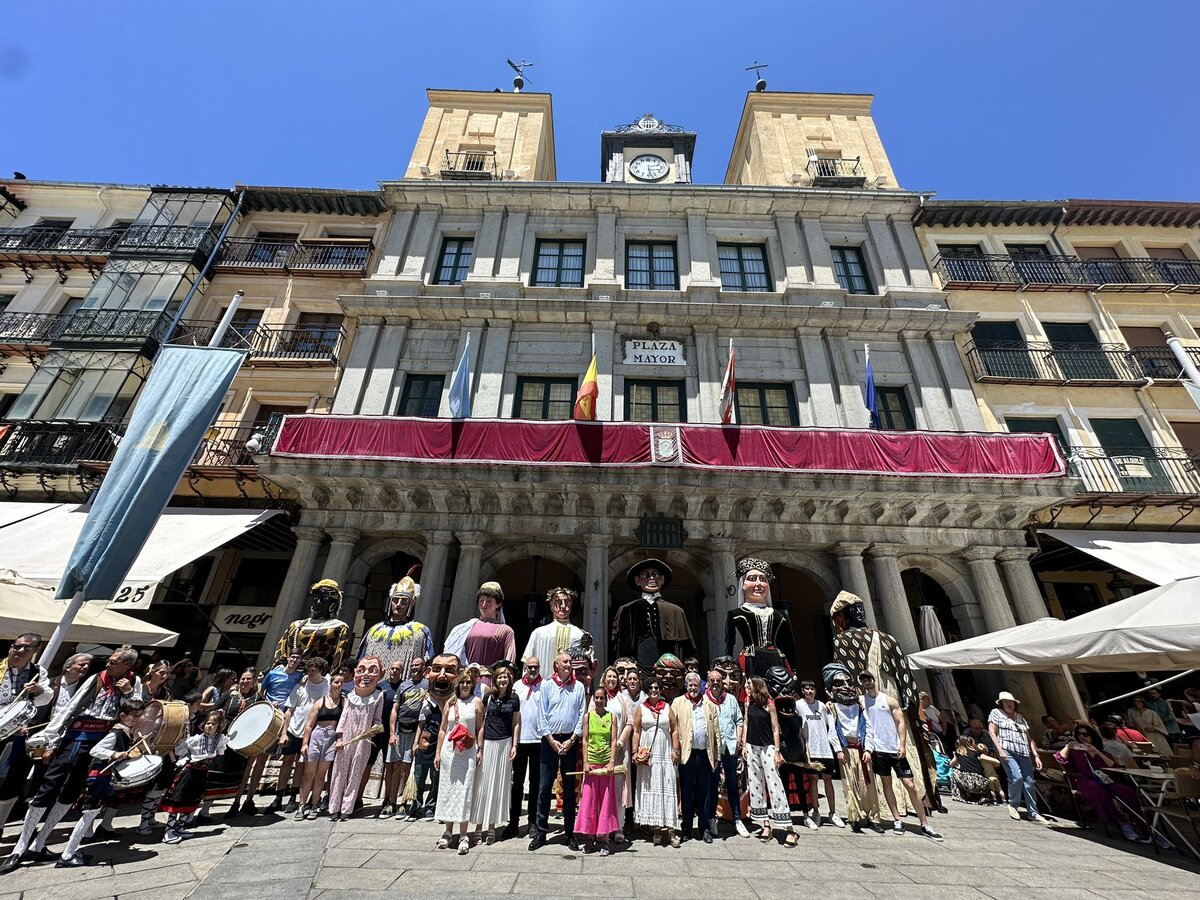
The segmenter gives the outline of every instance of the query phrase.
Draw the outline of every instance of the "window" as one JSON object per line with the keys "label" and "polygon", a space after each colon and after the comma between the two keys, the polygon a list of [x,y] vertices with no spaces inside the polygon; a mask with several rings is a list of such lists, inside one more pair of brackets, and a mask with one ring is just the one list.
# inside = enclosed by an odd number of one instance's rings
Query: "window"
{"label": "window", "polygon": [[572,418],[576,393],[576,379],[564,379],[525,377],[519,377],[517,384],[514,417],[524,419],[553,420],[564,420]]}
{"label": "window", "polygon": [[1086,467],[1081,474],[1087,484],[1090,475],[1101,473],[1109,482],[1114,473],[1123,492],[1169,492],[1173,490],[1171,479],[1157,455],[1138,419],[1104,419],[1092,418],[1090,424],[1108,464],[1099,466],[1095,461],[1085,459],[1076,465]]}
{"label": "window", "polygon": [[15,420],[53,421],[123,421],[142,383],[149,373],[150,361],[141,355],[127,353],[54,351],[49,354],[25,387],[9,411],[8,418]]}
{"label": "window", "polygon": [[1165,380],[1178,379],[1184,377],[1182,366],[1171,349],[1161,328],[1147,327],[1121,326],[1122,334],[1130,348],[1131,363],[1134,373]]}
{"label": "window", "polygon": [[990,321],[975,323],[971,330],[975,350],[982,365],[984,374],[994,377],[1004,377],[1018,379],[1035,379],[1037,375],[1029,347],[1022,334],[1018,323],[1014,321]]}
{"label": "window", "polygon": [[[1049,340],[1056,361],[1065,377],[1074,380],[1117,380],[1119,376],[1108,353],[1097,339],[1089,323],[1043,323],[1043,328]],[[1121,373],[1121,378],[1125,378],[1127,373]]]}
{"label": "window", "polygon": [[401,397],[396,414],[402,416],[437,417],[444,383],[444,375],[414,375],[410,374],[405,379]]}
{"label": "window", "polygon": [[877,387],[876,393],[879,421],[879,427],[884,430],[904,431],[915,430],[916,426],[907,398],[905,389],[901,387]]}
{"label": "window", "polygon": [[736,390],[735,400],[738,423],[748,425],[765,425],[787,427],[794,427],[800,425],[792,385],[784,383],[738,383]]}
{"label": "window", "polygon": [[445,238],[436,275],[435,283],[448,285],[461,284],[469,272],[473,249],[473,238]]}
{"label": "window", "polygon": [[945,259],[977,259],[985,255],[980,244],[937,244],[938,250],[940,256]]}
{"label": "window", "polygon": [[870,281],[867,273],[863,255],[861,248],[853,247],[833,247],[832,251],[836,278],[844,290],[850,293],[861,294],[869,294],[873,293]]}
{"label": "window", "polygon": [[1005,422],[1010,433],[1048,433],[1054,436],[1058,442],[1065,457],[1067,444],[1065,436],[1058,419],[1053,417],[1005,417]]}
{"label": "window", "polygon": [[626,242],[626,288],[631,289],[678,290],[678,280],[675,243]]}
{"label": "window", "polygon": [[722,287],[726,290],[751,291],[770,291],[770,282],[767,265],[765,247],[761,245],[718,244],[718,256]]}
{"label": "window", "polygon": [[583,241],[569,241],[547,240],[538,242],[536,250],[536,263],[533,284],[537,286],[570,287],[583,287],[583,270],[585,245]]}
{"label": "window", "polygon": [[309,410],[305,404],[259,404],[252,426],[256,430],[266,427],[281,420],[283,416],[304,414]]}
{"label": "window", "polygon": [[4,313],[15,298],[16,294],[0,294],[0,314]]}
{"label": "window", "polygon": [[19,395],[15,393],[0,394],[0,420],[4,419],[14,404]]}
{"label": "window", "polygon": [[625,420],[630,421],[671,422],[686,422],[686,411],[683,381],[638,381],[625,379]]}
{"label": "window", "polygon": [[332,354],[336,351],[341,332],[343,315],[335,313],[300,313],[295,328],[290,337],[291,349],[300,352],[326,354]]}

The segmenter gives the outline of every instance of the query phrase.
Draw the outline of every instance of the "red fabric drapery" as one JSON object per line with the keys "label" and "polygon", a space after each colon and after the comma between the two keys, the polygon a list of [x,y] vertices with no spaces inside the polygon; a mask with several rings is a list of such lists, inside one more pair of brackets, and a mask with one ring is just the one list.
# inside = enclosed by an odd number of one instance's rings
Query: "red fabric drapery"
{"label": "red fabric drapery", "polygon": [[476,419],[457,420],[323,415],[286,416],[272,454],[293,457],[396,460],[436,463],[558,466],[593,465],[632,467],[669,464],[698,468],[873,474],[907,476],[1022,478],[1055,477],[1065,474],[1065,464],[1053,439],[1047,435],[796,429],[752,426],[658,425],[678,432],[679,456],[672,460],[652,459],[649,426],[643,423],[585,422],[542,422]]}

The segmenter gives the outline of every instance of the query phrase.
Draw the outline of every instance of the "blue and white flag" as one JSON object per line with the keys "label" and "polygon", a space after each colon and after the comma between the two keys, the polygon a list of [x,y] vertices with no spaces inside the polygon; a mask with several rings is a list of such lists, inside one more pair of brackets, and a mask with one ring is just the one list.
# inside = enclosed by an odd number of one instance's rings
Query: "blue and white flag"
{"label": "blue and white flag", "polygon": [[241,350],[202,347],[166,346],[160,351],[135,406],[130,421],[107,474],[96,495],[58,587],[58,598],[70,598],[82,591],[84,600],[110,599],[125,578],[200,445],[245,355]]}
{"label": "blue and white flag", "polygon": [[866,374],[866,407],[869,414],[869,427],[873,429],[880,429],[880,424],[878,409],[878,398],[876,390],[872,364],[870,359],[869,344],[864,344],[865,350]]}
{"label": "blue and white flag", "polygon": [[470,347],[471,335],[468,331],[462,355],[452,376],[449,392],[449,405],[451,417],[456,418],[471,417],[471,390]]}

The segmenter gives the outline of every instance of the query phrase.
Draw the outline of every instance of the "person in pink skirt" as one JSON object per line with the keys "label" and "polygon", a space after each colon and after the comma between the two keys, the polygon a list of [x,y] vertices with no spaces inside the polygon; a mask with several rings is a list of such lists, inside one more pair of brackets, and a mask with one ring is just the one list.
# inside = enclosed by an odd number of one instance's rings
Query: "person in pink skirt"
{"label": "person in pink skirt", "polygon": [[620,736],[615,716],[607,707],[608,697],[607,689],[601,681],[592,691],[592,702],[583,719],[582,743],[585,749],[581,797],[575,832],[588,837],[584,852],[593,852],[598,842],[601,856],[609,856],[609,834],[620,830],[614,768]]}
{"label": "person in pink skirt", "polygon": [[382,676],[382,664],[378,657],[366,656],[359,660],[354,671],[354,688],[346,697],[343,710],[337,725],[334,762],[329,805],[330,821],[348,820],[353,812],[358,788],[369,760],[372,746],[370,739],[361,737],[374,727],[382,725],[383,693],[376,688]]}

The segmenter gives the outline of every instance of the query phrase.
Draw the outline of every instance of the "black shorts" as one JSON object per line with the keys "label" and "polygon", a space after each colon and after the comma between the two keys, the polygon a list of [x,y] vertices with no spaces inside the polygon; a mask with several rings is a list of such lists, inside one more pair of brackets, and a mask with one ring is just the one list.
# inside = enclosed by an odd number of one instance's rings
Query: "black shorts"
{"label": "black shorts", "polygon": [[294,755],[299,753],[303,741],[302,737],[294,735],[289,732],[283,745],[281,752],[282,756]]}
{"label": "black shorts", "polygon": [[388,747],[389,737],[386,731],[371,737],[370,742],[372,747],[368,763],[368,767],[373,767],[378,756],[382,752]]}
{"label": "black shorts", "polygon": [[901,778],[913,778],[913,773],[911,767],[905,757],[890,753],[874,752],[871,759],[873,772],[878,776],[883,777],[894,775]]}

